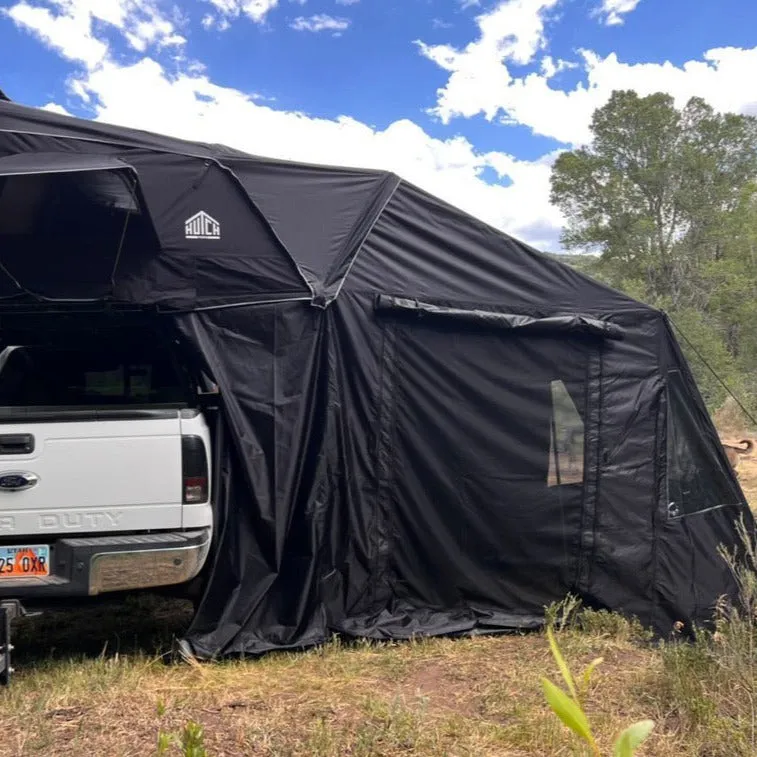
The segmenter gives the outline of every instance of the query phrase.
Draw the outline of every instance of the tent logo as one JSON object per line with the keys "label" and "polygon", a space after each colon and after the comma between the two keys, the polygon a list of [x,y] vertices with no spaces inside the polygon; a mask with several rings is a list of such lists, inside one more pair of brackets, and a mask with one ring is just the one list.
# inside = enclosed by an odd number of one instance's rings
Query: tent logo
{"label": "tent logo", "polygon": [[221,238],[221,231],[219,222],[217,221],[204,211],[200,211],[185,221],[185,235],[186,239],[212,239],[216,240]]}

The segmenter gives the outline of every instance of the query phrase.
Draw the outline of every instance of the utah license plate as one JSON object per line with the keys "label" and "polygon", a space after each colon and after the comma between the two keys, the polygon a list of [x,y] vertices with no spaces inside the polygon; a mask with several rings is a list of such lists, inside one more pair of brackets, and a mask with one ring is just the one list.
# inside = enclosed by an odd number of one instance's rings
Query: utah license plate
{"label": "utah license plate", "polygon": [[31,577],[41,577],[48,576],[50,572],[49,563],[50,563],[49,546],[45,545],[37,546],[0,546],[0,579]]}

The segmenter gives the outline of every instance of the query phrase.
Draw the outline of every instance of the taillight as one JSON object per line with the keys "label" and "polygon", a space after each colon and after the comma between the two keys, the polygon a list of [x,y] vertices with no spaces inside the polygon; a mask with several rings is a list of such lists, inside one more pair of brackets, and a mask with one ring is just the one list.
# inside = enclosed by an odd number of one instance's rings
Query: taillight
{"label": "taillight", "polygon": [[182,456],[183,504],[194,504],[208,502],[208,468],[206,448],[202,438],[197,436],[182,436]]}

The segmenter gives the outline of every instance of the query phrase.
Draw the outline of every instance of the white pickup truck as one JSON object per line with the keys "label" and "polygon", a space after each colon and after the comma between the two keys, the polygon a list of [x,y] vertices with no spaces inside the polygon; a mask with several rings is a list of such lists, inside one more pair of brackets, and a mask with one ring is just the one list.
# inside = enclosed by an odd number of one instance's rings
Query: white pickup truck
{"label": "white pickup truck", "polygon": [[199,575],[209,553],[213,520],[211,502],[211,441],[208,425],[198,402],[197,385],[165,343],[136,332],[107,332],[34,343],[9,342],[0,347],[0,601],[11,597],[25,603],[55,598],[68,599],[112,592],[183,585]]}

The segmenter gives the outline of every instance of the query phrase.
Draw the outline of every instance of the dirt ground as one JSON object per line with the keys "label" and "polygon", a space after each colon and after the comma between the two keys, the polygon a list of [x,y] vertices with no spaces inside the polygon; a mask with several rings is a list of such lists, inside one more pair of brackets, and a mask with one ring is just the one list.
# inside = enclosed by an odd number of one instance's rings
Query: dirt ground
{"label": "dirt ground", "polygon": [[[171,660],[171,637],[181,632],[189,617],[187,607],[143,597],[86,611],[76,617],[50,615],[25,625],[18,637],[18,675],[11,689],[0,693],[0,756],[44,755],[139,757],[156,754],[224,757],[243,755],[338,757],[345,755],[376,757],[380,755],[547,756],[579,754],[571,737],[546,708],[541,691],[541,675],[560,680],[543,634],[454,640],[440,639],[397,644],[346,644],[335,641],[322,648],[299,653],[270,655],[258,660],[192,665]],[[661,724],[646,755],[691,755],[680,724],[648,701],[661,665],[653,650],[640,648],[628,634],[600,630],[590,633],[567,633],[560,639],[567,657],[578,669],[598,656],[605,657],[588,702],[599,738],[607,748],[622,726],[653,713]],[[176,743],[194,722],[203,729],[202,742],[206,752],[184,750]]]}

